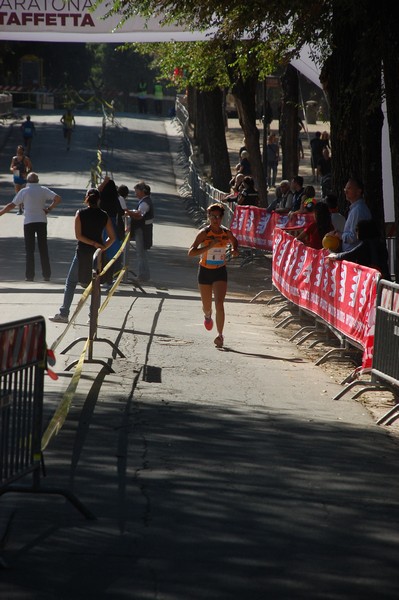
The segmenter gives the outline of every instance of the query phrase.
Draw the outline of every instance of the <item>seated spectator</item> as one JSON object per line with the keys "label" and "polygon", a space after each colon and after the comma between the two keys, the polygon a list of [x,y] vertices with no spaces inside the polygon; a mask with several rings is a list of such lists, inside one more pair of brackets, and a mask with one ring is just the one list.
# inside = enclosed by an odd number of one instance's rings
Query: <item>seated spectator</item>
{"label": "seated spectator", "polygon": [[259,206],[259,198],[257,190],[255,189],[254,182],[253,178],[249,176],[245,176],[243,182],[243,188],[238,197],[237,202],[238,205],[255,206]]}
{"label": "seated spectator", "polygon": [[315,197],[316,193],[314,186],[310,185],[305,187],[300,197],[300,204],[298,210],[292,210],[290,214],[301,213],[307,212],[313,209],[312,203],[314,206],[317,201]]}
{"label": "seated spectator", "polygon": [[345,224],[346,220],[344,216],[338,211],[338,197],[334,194],[327,194],[323,199],[327,205],[330,211],[331,215],[331,219],[334,230],[335,230],[341,233],[344,229]]}
{"label": "seated spectator", "polygon": [[330,260],[345,260],[378,270],[381,274],[382,278],[391,281],[391,274],[390,276],[388,253],[385,240],[381,236],[377,226],[375,222],[371,220],[359,220],[356,227],[358,242],[356,246],[349,250],[338,253],[331,253],[326,257]]}
{"label": "seated spectator", "polygon": [[241,155],[240,161],[237,165],[236,168],[238,172],[243,174],[244,176],[251,175],[251,166],[249,160],[249,154],[246,150],[242,150]]}
{"label": "seated spectator", "polygon": [[293,195],[293,199],[291,208],[291,212],[295,212],[299,210],[301,206],[301,198],[304,192],[303,183],[303,177],[298,175],[293,177],[291,181],[291,190]]}
{"label": "seated spectator", "polygon": [[231,202],[236,202],[239,194],[242,191],[243,187],[243,181],[245,177],[242,173],[237,173],[237,175],[230,180],[231,189],[230,194],[226,195],[223,199],[224,201]]}
{"label": "seated spectator", "polygon": [[270,213],[274,211],[280,213],[288,213],[292,205],[292,193],[290,187],[290,183],[287,179],[283,179],[276,187],[276,198],[269,205],[266,210]]}
{"label": "seated spectator", "polygon": [[[315,204],[313,209],[315,221],[308,224],[299,235],[297,239],[306,245],[315,249],[322,249],[322,241],[325,235],[330,231],[332,226],[330,213],[328,207],[324,202],[320,201]],[[313,206],[312,202],[309,203]]]}
{"label": "seated spectator", "polygon": [[277,191],[279,187],[281,193],[278,204],[272,209],[279,213],[287,213],[291,210],[293,201],[293,194],[291,190],[289,180],[282,180],[279,185],[276,189],[276,197],[277,195]]}
{"label": "seated spectator", "polygon": [[309,210],[313,210],[313,206],[317,203],[316,196],[316,191],[313,185],[309,185],[304,188],[303,194],[301,198],[301,205],[300,212],[308,212]]}

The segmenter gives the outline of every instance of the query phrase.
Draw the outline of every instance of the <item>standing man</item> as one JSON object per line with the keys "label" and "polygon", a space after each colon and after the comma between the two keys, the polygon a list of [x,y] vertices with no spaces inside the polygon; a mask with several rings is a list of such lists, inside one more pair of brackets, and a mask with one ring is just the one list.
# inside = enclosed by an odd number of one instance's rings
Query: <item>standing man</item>
{"label": "standing man", "polygon": [[131,239],[135,239],[138,265],[138,280],[142,282],[146,282],[150,280],[150,272],[147,254],[147,250],[151,248],[152,244],[154,211],[151,196],[150,198],[151,188],[143,180],[134,186],[136,196],[138,199],[138,205],[136,210],[126,210],[126,214],[131,217]]}
{"label": "standing man", "polygon": [[31,150],[32,139],[35,132],[35,128],[34,124],[31,120],[31,118],[28,114],[25,121],[21,125],[21,129],[25,147],[27,155],[30,156]]}
{"label": "standing man", "polygon": [[76,124],[74,117],[70,109],[68,109],[61,118],[60,121],[63,125],[63,133],[64,137],[67,141],[67,150],[70,150],[71,136],[72,132]]}
{"label": "standing man", "polygon": [[159,83],[155,83],[154,86],[155,111],[156,115],[162,115],[162,110],[163,92],[163,88],[161,84]]}
{"label": "standing man", "polygon": [[143,114],[147,114],[148,110],[147,109],[147,83],[142,79],[141,79],[138,85],[137,94],[139,113]]}
{"label": "standing man", "polygon": [[313,178],[312,182],[318,182],[318,174],[317,167],[319,162],[322,157],[322,152],[325,145],[321,137],[321,132],[316,130],[315,137],[310,141],[311,157],[311,165]]}
{"label": "standing man", "polygon": [[344,191],[347,199],[350,204],[349,210],[343,231],[342,233],[336,230],[332,233],[342,240],[342,251],[352,250],[358,243],[357,231],[357,225],[360,220],[372,220],[372,215],[363,197],[363,185],[361,181],[355,177],[350,177],[345,186]]}
{"label": "standing man", "polygon": [[49,281],[51,276],[51,270],[48,251],[47,238],[47,214],[55,208],[61,201],[61,197],[51,190],[45,187],[39,185],[39,176],[34,172],[30,172],[27,177],[27,183],[26,187],[20,190],[11,202],[4,207],[0,212],[0,216],[12,210],[17,206],[24,204],[25,209],[24,228],[24,233],[26,257],[26,281],[34,281],[35,273],[35,235],[37,239],[41,262],[42,274],[45,281]]}

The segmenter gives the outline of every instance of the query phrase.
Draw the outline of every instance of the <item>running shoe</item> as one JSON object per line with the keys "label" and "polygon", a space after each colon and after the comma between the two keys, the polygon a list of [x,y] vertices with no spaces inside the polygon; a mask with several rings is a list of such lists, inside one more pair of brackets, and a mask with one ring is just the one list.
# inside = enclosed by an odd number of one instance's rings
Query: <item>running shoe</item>
{"label": "running shoe", "polygon": [[222,348],[223,346],[224,340],[223,335],[219,334],[214,340],[214,343],[217,348]]}
{"label": "running shoe", "polygon": [[57,313],[57,314],[49,318],[50,321],[58,323],[68,323],[68,317],[60,314],[61,313]]}
{"label": "running shoe", "polygon": [[211,331],[213,328],[213,320],[211,316],[207,317],[205,315],[204,324],[205,328],[209,331]]}

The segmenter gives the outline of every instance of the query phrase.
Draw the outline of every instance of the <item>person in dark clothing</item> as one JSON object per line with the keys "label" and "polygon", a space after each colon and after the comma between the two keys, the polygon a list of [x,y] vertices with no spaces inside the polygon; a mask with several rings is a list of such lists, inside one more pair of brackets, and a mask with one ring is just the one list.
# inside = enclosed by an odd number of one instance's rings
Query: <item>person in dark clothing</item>
{"label": "person in dark clothing", "polygon": [[241,153],[240,161],[237,165],[236,168],[238,172],[243,174],[247,176],[247,175],[251,175],[251,167],[249,159],[249,154],[247,151],[243,150]]}
{"label": "person in dark clothing", "polygon": [[[115,240],[111,246],[107,249],[103,256],[104,266],[112,259],[120,248],[124,237],[124,217],[125,211],[122,207],[119,198],[119,194],[114,181],[106,176],[98,188],[100,195],[99,207],[107,213],[111,220],[115,235]],[[120,270],[122,263],[122,256],[120,256],[108,270],[102,278],[102,284],[111,288],[113,279],[115,273]]]}
{"label": "person in dark clothing", "polygon": [[255,206],[259,206],[259,199],[258,192],[255,188],[255,186],[253,178],[249,176],[245,176],[243,180],[242,185],[242,190],[239,194],[237,200],[237,205]]}
{"label": "person in dark clothing", "polygon": [[293,199],[292,203],[291,212],[295,212],[301,209],[301,199],[304,192],[303,184],[304,180],[302,176],[298,175],[292,178],[291,183],[291,190],[293,194]]}
{"label": "person in dark clothing", "polygon": [[[110,219],[106,213],[98,207],[100,195],[97,189],[92,188],[88,190],[84,200],[86,207],[77,211],[75,217],[75,236],[78,241],[75,254],[70,267],[66,280],[63,303],[57,314],[48,319],[54,322],[68,323],[68,319],[71,305],[76,287],[79,282],[83,285],[87,285],[91,279],[91,268],[93,256],[97,249],[105,250],[112,245],[115,238],[114,230]],[[103,232],[105,228],[108,238],[103,241]]]}
{"label": "person in dark clothing", "polygon": [[150,281],[150,269],[147,252],[152,246],[153,242],[154,205],[151,196],[151,187],[143,181],[139,181],[134,188],[136,197],[138,201],[136,210],[126,210],[126,214],[131,218],[131,239],[135,241],[137,260],[138,274],[137,278],[139,282],[146,282]]}
{"label": "person in dark clothing", "polygon": [[356,230],[359,243],[352,249],[342,252],[329,254],[327,258],[330,260],[345,260],[378,270],[381,274],[382,278],[391,281],[388,253],[385,241],[381,236],[375,222],[371,220],[360,220],[357,224]]}
{"label": "person in dark clothing", "polygon": [[313,178],[313,182],[318,181],[318,177],[317,168],[319,161],[322,157],[322,152],[324,147],[324,143],[321,139],[321,132],[317,131],[314,138],[310,141],[311,157],[311,165]]}

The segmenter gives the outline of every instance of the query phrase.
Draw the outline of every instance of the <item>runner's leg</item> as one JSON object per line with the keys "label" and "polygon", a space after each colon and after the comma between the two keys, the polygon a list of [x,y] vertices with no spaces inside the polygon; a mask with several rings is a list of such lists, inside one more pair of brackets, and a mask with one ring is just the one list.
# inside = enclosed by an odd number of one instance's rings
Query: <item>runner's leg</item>
{"label": "runner's leg", "polygon": [[216,281],[213,285],[214,299],[215,303],[216,317],[216,322],[217,330],[218,334],[222,335],[223,333],[225,319],[224,302],[227,290],[227,281]]}

